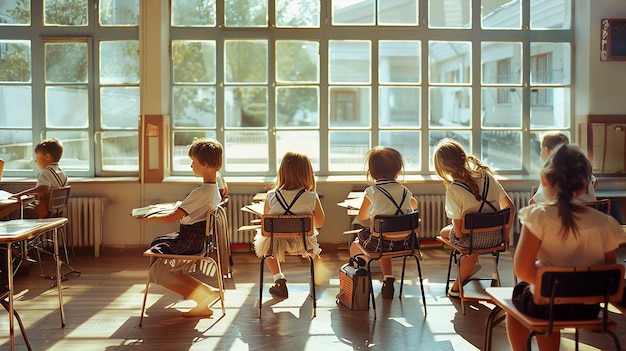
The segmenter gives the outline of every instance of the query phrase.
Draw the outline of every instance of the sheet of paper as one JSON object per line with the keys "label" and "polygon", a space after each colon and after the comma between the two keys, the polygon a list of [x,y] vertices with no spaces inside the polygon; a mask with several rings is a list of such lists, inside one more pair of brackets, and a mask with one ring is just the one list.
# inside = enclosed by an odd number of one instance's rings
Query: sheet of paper
{"label": "sheet of paper", "polygon": [[153,215],[157,215],[164,216],[174,212],[179,207],[182,202],[178,201],[174,203],[154,204],[139,208],[132,209],[132,215],[136,217],[148,217]]}

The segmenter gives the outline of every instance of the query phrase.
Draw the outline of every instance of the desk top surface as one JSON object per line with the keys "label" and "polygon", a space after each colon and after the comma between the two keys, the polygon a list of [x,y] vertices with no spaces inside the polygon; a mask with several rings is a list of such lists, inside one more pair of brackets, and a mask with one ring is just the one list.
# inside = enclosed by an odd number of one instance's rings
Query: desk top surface
{"label": "desk top surface", "polygon": [[69,220],[66,218],[48,218],[44,219],[21,219],[6,221],[0,221],[0,243],[10,243],[27,239],[49,230],[59,227],[65,224]]}

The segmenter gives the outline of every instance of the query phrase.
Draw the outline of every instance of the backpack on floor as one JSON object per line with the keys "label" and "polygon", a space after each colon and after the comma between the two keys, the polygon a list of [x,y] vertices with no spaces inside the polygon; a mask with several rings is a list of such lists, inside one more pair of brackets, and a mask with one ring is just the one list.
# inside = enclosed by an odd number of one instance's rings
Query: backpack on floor
{"label": "backpack on floor", "polygon": [[355,257],[350,258],[349,262],[341,266],[339,270],[340,286],[340,291],[337,297],[337,303],[340,303],[352,310],[366,310],[369,308],[370,288],[370,283],[367,270],[364,268],[365,264],[364,260],[356,255]]}

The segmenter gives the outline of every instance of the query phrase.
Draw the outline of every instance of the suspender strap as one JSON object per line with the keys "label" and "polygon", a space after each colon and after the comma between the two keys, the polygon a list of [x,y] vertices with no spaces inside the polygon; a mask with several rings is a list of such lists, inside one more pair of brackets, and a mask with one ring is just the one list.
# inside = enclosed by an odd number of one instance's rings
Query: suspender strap
{"label": "suspender strap", "polygon": [[396,209],[396,211],[394,215],[400,215],[404,214],[401,207],[405,200],[407,195],[407,190],[405,187],[403,190],[402,198],[400,202],[400,205],[396,202],[392,195],[385,189],[379,185],[375,185],[376,188],[380,191],[395,205]]}
{"label": "suspender strap", "polygon": [[284,210],[285,210],[283,214],[286,215],[294,215],[294,214],[291,210],[291,209],[295,203],[299,198],[305,191],[305,189],[301,189],[296,195],[290,204],[287,205],[287,202],[282,194],[279,190],[276,190],[276,198],[279,203]]}
{"label": "suspender strap", "polygon": [[[478,211],[478,212],[482,212],[483,208],[485,204],[489,205],[493,211],[498,211],[492,203],[486,200],[489,187],[489,178],[485,173],[485,178],[483,187],[483,191],[481,197],[482,202]],[[460,186],[469,192],[473,194],[475,193],[473,193],[468,185],[464,183],[456,181],[455,181],[451,184],[454,184]]]}
{"label": "suspender strap", "polygon": [[54,169],[50,167],[46,167],[46,169],[50,171],[53,176],[56,180],[59,187],[62,187],[66,185],[67,181],[63,182],[61,178]]}

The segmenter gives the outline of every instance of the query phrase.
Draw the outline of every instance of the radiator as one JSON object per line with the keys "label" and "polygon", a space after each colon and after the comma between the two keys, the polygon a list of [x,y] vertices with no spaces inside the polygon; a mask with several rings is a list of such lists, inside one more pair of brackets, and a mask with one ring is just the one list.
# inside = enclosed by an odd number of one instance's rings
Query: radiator
{"label": "radiator", "polygon": [[94,247],[94,256],[99,257],[102,242],[103,224],[103,219],[107,201],[106,197],[70,197],[68,200],[68,210],[67,215],[68,219],[68,223],[67,227],[68,231],[67,235],[70,237],[73,247]]}
{"label": "radiator", "polygon": [[511,245],[515,245],[519,236],[521,232],[521,225],[518,219],[517,214],[522,207],[528,206],[531,195],[530,191],[528,192],[510,192],[508,193],[512,200],[515,206],[516,210],[516,215],[514,220],[513,231],[513,236],[511,239]]}
{"label": "radiator", "polygon": [[253,198],[254,194],[236,194],[234,195],[228,194],[228,202],[226,206],[226,212],[231,235],[230,242],[232,244],[250,244],[255,233],[252,231],[238,231],[238,228],[245,225],[250,225],[250,223],[253,219],[257,219],[260,217],[248,212],[242,211],[241,208],[251,203]]}
{"label": "radiator", "polygon": [[446,215],[445,208],[445,194],[424,195],[414,194],[418,204],[418,209],[421,221],[420,224],[420,239],[434,239],[443,227],[450,223]]}

